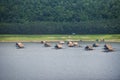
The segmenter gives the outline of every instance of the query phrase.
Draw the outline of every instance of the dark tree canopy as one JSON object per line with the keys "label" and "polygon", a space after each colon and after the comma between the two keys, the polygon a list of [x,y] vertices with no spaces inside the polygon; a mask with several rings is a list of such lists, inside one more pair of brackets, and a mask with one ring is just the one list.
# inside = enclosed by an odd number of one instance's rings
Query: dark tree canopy
{"label": "dark tree canopy", "polygon": [[[35,30],[34,32],[31,32],[31,34],[37,32],[35,33],[40,33],[40,31],[43,33],[44,33],[43,29],[41,29],[44,25],[45,27],[43,28],[49,29],[48,33],[71,33],[72,31],[77,33],[81,33],[83,29],[84,31],[90,29],[91,31],[86,32],[89,33],[119,33],[120,31],[119,32],[120,23],[119,25],[120,17],[120,0],[0,0],[0,30],[1,28],[0,33],[4,33],[6,32],[1,32],[3,28],[3,26],[7,28],[6,29],[8,28],[8,24],[1,24],[4,23],[9,23],[9,28],[10,27],[13,23],[17,23],[13,25],[16,27],[16,24],[21,24],[23,28],[28,29],[25,33],[29,32],[30,31],[29,28],[32,29],[31,25],[32,26],[37,26],[38,29],[40,28],[40,30]],[[106,28],[108,31],[108,26],[111,30],[109,32],[105,32]],[[91,29],[96,28],[96,30],[102,30],[101,32],[99,31],[100,32]],[[24,23],[34,23],[30,25]],[[56,31],[57,29],[61,30],[57,32]],[[75,24],[73,25],[69,24],[71,23]],[[16,29],[17,30],[18,26]],[[68,32],[63,32],[66,31]],[[12,23],[11,25],[10,24],[11,23]],[[68,26],[70,27],[67,27]]]}
{"label": "dark tree canopy", "polygon": [[73,21],[77,22],[89,20],[107,19],[111,19],[120,18],[120,0],[0,0],[0,21],[3,22],[14,22],[35,21],[57,21],[64,22],[62,21],[69,22]]}

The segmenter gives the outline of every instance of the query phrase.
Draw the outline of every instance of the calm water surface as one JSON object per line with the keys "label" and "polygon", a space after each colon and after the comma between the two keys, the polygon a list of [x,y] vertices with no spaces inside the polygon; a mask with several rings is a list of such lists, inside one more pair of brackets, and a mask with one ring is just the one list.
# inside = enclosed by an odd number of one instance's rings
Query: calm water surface
{"label": "calm water surface", "polygon": [[26,48],[21,49],[17,49],[15,45],[15,43],[11,43],[3,42],[5,43],[0,43],[0,80],[120,80],[120,43],[110,43],[113,47],[115,50],[115,52],[104,52],[104,51],[103,47],[105,43],[100,43],[100,47],[96,47],[93,51],[85,51],[84,48],[87,45],[92,44],[92,42],[84,42],[80,43],[82,47],[77,47],[71,48],[64,45],[64,48],[58,50],[54,49],[55,43],[51,43],[52,45],[52,47],[44,47],[44,45],[39,43],[24,43],[25,47]]}

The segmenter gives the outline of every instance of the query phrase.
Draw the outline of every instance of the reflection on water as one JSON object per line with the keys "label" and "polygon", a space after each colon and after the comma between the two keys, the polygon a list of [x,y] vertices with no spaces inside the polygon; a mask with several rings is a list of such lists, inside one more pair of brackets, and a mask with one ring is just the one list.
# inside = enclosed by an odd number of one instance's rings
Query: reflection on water
{"label": "reflection on water", "polygon": [[104,52],[104,47],[103,47],[105,43],[100,43],[100,47],[95,47],[94,50],[90,51],[87,51],[83,48],[87,45],[89,45],[93,43],[94,42],[80,42],[80,45],[83,47],[68,47],[65,45],[64,44],[63,49],[55,49],[54,47],[56,43],[50,43],[53,45],[50,47],[44,47],[44,45],[39,43],[24,43],[25,47],[26,48],[21,49],[17,49],[15,45],[15,43],[0,43],[0,80],[120,80],[120,43],[110,43],[113,47],[115,50],[115,52]]}

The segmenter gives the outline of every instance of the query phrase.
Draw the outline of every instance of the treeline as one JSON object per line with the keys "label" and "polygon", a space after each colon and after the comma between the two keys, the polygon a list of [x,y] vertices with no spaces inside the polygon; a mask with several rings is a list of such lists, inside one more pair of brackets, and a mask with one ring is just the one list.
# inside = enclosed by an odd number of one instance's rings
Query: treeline
{"label": "treeline", "polygon": [[4,33],[9,34],[74,34],[72,33],[77,34],[114,34],[112,33],[117,34],[119,34],[120,32],[120,23],[115,23],[118,21],[114,20],[109,21],[111,20],[105,21],[107,20],[104,20],[100,21],[90,21],[89,22],[87,21],[70,23],[72,22],[39,22],[23,23],[25,24],[21,23],[6,23],[8,24],[4,23],[0,24],[0,34],[6,34]]}
{"label": "treeline", "polygon": [[43,21],[47,21],[64,22],[77,22],[89,20],[109,19],[111,19],[120,18],[120,0],[0,0],[0,22],[26,22]]}
{"label": "treeline", "polygon": [[120,18],[120,0],[0,0],[0,34],[10,34],[8,33],[15,34],[69,34],[73,33],[82,34],[88,34],[107,33],[120,33],[120,22],[119,24]]}

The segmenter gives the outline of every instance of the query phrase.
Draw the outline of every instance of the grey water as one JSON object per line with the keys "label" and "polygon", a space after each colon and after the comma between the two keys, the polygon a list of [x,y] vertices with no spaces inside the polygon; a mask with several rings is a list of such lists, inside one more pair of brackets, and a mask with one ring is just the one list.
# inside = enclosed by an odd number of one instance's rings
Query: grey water
{"label": "grey water", "polygon": [[50,47],[44,47],[44,45],[40,43],[36,42],[24,42],[25,48],[20,49],[16,48],[15,43],[13,42],[1,42],[0,45],[0,80],[120,80],[120,43],[115,43],[111,42],[110,44],[111,44],[115,51],[113,52],[105,52],[103,48],[105,43],[99,43],[100,45],[99,47],[95,47],[94,50],[90,51],[87,51],[83,48],[87,45],[93,44],[93,42],[80,42],[81,47],[67,47],[66,44],[64,44],[63,49],[55,49],[54,47],[56,43],[51,43],[52,46]]}

